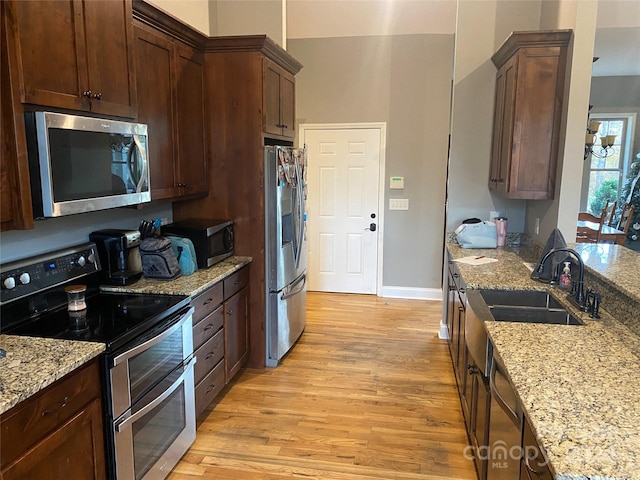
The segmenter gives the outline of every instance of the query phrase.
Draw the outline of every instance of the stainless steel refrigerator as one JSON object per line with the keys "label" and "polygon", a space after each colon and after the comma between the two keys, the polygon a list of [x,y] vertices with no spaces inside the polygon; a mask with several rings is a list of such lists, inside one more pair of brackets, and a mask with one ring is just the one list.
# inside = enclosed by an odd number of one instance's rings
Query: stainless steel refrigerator
{"label": "stainless steel refrigerator", "polygon": [[306,226],[306,153],[304,149],[278,146],[266,146],[265,151],[265,220],[266,312],[266,366],[275,367],[298,339],[304,330],[306,321],[306,257],[307,253]]}

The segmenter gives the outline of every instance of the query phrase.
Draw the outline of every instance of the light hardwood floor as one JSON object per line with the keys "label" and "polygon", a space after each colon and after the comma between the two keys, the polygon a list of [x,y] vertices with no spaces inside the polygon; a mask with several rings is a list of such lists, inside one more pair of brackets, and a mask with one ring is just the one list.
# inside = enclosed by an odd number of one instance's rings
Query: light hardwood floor
{"label": "light hardwood floor", "polygon": [[263,371],[243,370],[223,395],[200,419],[195,443],[169,476],[170,480],[214,479],[219,480],[341,479],[348,480],[395,480],[476,479],[473,463],[462,456],[467,441],[447,344],[436,337],[442,310],[441,302],[379,298],[374,296],[309,293],[306,331],[279,367]]}

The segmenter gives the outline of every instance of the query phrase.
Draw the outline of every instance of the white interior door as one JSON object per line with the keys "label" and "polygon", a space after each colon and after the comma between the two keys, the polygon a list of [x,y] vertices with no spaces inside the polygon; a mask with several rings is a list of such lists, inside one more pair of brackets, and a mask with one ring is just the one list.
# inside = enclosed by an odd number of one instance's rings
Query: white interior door
{"label": "white interior door", "polygon": [[381,128],[310,129],[304,129],[304,143],[307,147],[308,169],[308,200],[307,204],[308,250],[308,289],[316,291],[375,294],[378,274],[378,248],[380,230],[379,191],[381,147]]}

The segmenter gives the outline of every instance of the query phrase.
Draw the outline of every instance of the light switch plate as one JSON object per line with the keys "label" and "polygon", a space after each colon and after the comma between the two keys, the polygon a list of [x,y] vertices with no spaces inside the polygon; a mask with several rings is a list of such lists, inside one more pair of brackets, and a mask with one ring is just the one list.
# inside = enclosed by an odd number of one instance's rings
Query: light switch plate
{"label": "light switch plate", "polygon": [[403,189],[404,187],[404,177],[390,177],[390,183],[389,188],[392,189]]}
{"label": "light switch plate", "polygon": [[394,199],[389,199],[389,210],[408,210],[409,208],[409,199],[400,199],[396,198]]}

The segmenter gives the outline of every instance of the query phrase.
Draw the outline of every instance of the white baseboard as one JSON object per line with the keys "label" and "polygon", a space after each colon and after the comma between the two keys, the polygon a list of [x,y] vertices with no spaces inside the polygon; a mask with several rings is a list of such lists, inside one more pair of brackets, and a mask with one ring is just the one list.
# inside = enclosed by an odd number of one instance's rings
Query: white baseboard
{"label": "white baseboard", "polygon": [[443,323],[441,323],[440,326],[440,328],[438,336],[441,339],[448,339],[449,337],[448,332],[447,325]]}
{"label": "white baseboard", "polygon": [[382,288],[382,297],[396,298],[415,299],[442,301],[442,290],[438,288],[424,288],[406,287],[384,286]]}

